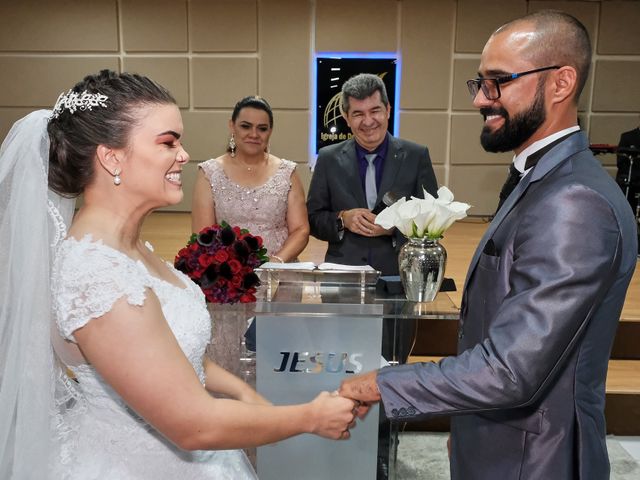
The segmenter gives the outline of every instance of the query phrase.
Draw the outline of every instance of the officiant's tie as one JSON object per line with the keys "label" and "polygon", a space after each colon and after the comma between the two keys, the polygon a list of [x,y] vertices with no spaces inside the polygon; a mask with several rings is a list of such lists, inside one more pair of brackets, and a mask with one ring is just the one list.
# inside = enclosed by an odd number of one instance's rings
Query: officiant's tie
{"label": "officiant's tie", "polygon": [[377,196],[376,173],[376,168],[374,164],[377,154],[366,154],[365,157],[368,163],[365,176],[365,192],[367,203],[369,210],[373,210],[376,205]]}
{"label": "officiant's tie", "polygon": [[510,164],[508,176],[500,192],[499,197],[499,201],[496,213],[498,212],[504,203],[507,198],[519,183],[521,176],[521,172],[517,169],[513,163]]}

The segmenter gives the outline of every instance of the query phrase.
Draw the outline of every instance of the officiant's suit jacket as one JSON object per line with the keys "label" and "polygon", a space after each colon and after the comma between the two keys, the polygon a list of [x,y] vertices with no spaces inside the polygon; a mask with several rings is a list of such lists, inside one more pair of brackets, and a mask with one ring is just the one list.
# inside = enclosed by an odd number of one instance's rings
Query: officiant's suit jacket
{"label": "officiant's suit jacket", "polygon": [[[319,153],[308,192],[307,205],[311,234],[321,240],[328,241],[328,247],[325,258],[327,262],[355,265],[369,264],[386,275],[394,275],[398,273],[397,257],[398,251],[404,240],[400,233],[395,231],[395,242],[391,236],[367,237],[345,230],[340,240],[336,221],[338,212],[355,208],[368,208],[360,176],[354,139],[350,139],[340,143],[322,148]],[[437,183],[427,147],[389,135],[389,143],[376,203],[381,202],[383,195],[390,191],[399,196],[414,196],[423,198],[422,187],[434,197],[437,192]]]}
{"label": "officiant's suit jacket", "polygon": [[451,471],[453,480],[570,479],[609,479],[609,466],[606,448],[604,410],[606,374],[611,347],[629,282],[636,264],[637,244],[634,218],[618,186],[589,151],[587,137],[579,131],[548,151],[529,174],[523,178],[491,222],[471,261],[462,299],[458,355],[437,363],[405,365],[381,370],[377,378],[387,416],[406,421],[424,415],[453,414]]}

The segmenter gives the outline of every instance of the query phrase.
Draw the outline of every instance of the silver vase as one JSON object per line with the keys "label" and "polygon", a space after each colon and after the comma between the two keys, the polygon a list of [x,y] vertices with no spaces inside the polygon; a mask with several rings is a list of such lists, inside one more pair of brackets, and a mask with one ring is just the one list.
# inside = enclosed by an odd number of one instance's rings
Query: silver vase
{"label": "silver vase", "polygon": [[445,270],[447,254],[445,248],[436,240],[409,238],[406,244],[401,247],[398,258],[400,275],[407,300],[418,302],[429,302],[435,298],[440,288]]}

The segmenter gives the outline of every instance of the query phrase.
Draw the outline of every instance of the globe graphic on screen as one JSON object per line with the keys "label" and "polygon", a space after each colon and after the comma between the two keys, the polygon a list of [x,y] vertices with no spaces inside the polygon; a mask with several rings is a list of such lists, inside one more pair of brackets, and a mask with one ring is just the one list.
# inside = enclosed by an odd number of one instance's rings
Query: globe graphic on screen
{"label": "globe graphic on screen", "polygon": [[339,92],[333,96],[328,103],[325,109],[323,119],[324,128],[328,128],[332,125],[336,125],[338,119],[341,118],[341,111],[340,107],[341,97],[341,92]]}

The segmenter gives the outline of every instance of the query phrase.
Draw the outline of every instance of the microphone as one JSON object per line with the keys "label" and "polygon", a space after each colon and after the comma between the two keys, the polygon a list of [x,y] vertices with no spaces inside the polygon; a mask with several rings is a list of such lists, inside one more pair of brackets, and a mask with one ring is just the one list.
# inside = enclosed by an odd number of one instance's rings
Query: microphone
{"label": "microphone", "polygon": [[380,202],[373,208],[372,213],[378,215],[381,211],[390,206],[397,201],[400,197],[394,192],[388,190],[383,196]]}

